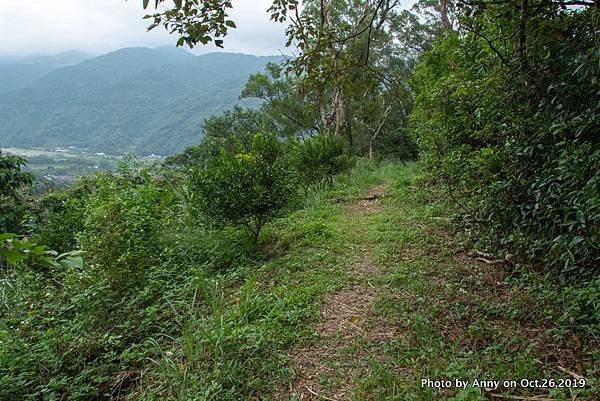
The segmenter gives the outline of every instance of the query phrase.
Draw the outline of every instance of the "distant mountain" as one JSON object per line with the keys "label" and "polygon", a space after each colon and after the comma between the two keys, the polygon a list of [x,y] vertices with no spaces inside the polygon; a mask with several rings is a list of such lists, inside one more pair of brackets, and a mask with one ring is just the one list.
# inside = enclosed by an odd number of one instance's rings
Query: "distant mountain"
{"label": "distant mountain", "polygon": [[70,51],[61,54],[48,56],[10,57],[0,57],[0,95],[5,93],[23,88],[31,84],[44,75],[58,68],[79,63],[92,56],[83,53],[74,51]]}
{"label": "distant mountain", "polygon": [[170,48],[126,48],[73,65],[56,69],[41,77],[29,85],[18,90],[0,95],[0,145],[27,147],[60,147],[73,146],[107,153],[172,154],[201,139],[202,131],[201,127],[204,119],[234,106],[245,83],[250,75],[263,70],[268,62],[281,62],[281,57],[263,57],[226,53],[212,53],[196,57],[180,49]]}

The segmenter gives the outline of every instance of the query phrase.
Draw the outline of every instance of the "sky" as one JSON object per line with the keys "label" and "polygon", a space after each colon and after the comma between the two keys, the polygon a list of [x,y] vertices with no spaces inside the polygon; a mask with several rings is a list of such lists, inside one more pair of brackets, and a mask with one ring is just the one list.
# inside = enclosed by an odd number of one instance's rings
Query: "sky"
{"label": "sky", "polygon": [[[148,21],[141,19],[146,13],[142,8],[142,0],[0,0],[0,56],[22,56],[38,54],[55,54],[70,50],[76,50],[95,55],[102,54],[119,48],[136,46],[155,47],[175,44],[177,38],[169,34],[161,27],[147,33]],[[225,39],[225,51],[259,55],[276,55],[285,53],[284,25],[270,21],[266,11],[272,0],[233,0],[234,9],[230,13],[238,28],[231,31]],[[213,45],[195,47],[193,53],[221,51]]]}

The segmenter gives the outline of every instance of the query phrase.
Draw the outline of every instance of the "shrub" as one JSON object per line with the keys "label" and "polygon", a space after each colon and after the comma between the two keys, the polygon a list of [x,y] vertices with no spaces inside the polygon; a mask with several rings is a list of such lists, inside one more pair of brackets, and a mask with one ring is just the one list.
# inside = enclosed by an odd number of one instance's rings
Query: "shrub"
{"label": "shrub", "polygon": [[[0,399],[58,399],[81,400],[119,398],[136,382],[142,365],[151,352],[145,343],[153,335],[159,336],[170,329],[168,316],[172,307],[167,298],[172,300],[181,295],[183,286],[188,281],[187,272],[172,266],[162,256],[164,249],[161,234],[164,217],[171,217],[171,194],[151,171],[122,169],[118,174],[103,174],[80,181],[73,191],[62,192],[52,202],[55,206],[46,217],[49,227],[60,227],[61,236],[75,235],[85,253],[83,266],[81,258],[61,258],[42,271],[28,261],[4,271],[0,281],[0,294],[10,294],[0,308]],[[83,220],[69,229],[58,223],[63,217],[65,225]],[[78,205],[82,211],[75,215],[73,205]]]}
{"label": "shrub", "polygon": [[0,152],[0,233],[5,232],[12,232],[19,231],[21,219],[24,213],[24,203],[21,198],[20,189],[25,186],[33,183],[33,176],[29,173],[24,172],[22,169],[26,164],[26,160],[18,156],[4,155]]}
{"label": "shrub", "polygon": [[293,142],[290,146],[290,152],[293,156],[296,167],[305,186],[312,184],[320,180],[324,179],[329,181],[336,175],[350,170],[354,163],[354,159],[349,155],[346,141],[341,138],[329,136],[319,135],[314,137],[309,138],[303,142]]}
{"label": "shrub", "polygon": [[262,227],[272,218],[277,215],[296,193],[296,173],[288,157],[284,155],[281,144],[274,135],[259,134],[254,136],[248,152],[233,154],[224,151],[209,160],[205,168],[196,170],[192,177],[192,186],[197,195],[197,201],[202,212],[218,224],[226,223],[245,226],[252,235],[253,244],[257,243]]}
{"label": "shrub", "polygon": [[46,244],[52,249],[62,253],[79,248],[78,235],[82,231],[85,218],[85,206],[88,199],[95,190],[96,181],[95,177],[82,177],[69,187],[52,191],[42,195],[36,205],[37,213],[37,226],[36,239],[41,243]]}
{"label": "shrub", "polygon": [[420,145],[421,154],[435,177],[447,187],[453,199],[462,207],[464,223],[486,247],[501,253],[515,250],[526,258],[543,264],[549,273],[567,278],[590,278],[597,274],[600,263],[600,158],[600,93],[597,89],[597,79],[600,75],[597,44],[592,33],[599,12],[591,8],[572,13],[549,7],[528,21],[528,52],[523,55],[507,53],[502,63],[481,37],[466,33],[462,36],[451,34],[423,57],[415,75],[418,96],[411,120]]}
{"label": "shrub", "polygon": [[145,269],[156,264],[160,255],[161,218],[166,215],[171,199],[168,190],[161,187],[148,170],[137,171],[123,170],[117,175],[107,173],[96,177],[94,191],[85,202],[82,231],[77,236],[82,249],[86,254],[86,261],[90,268],[107,277],[114,288],[127,286],[131,282],[136,282]]}

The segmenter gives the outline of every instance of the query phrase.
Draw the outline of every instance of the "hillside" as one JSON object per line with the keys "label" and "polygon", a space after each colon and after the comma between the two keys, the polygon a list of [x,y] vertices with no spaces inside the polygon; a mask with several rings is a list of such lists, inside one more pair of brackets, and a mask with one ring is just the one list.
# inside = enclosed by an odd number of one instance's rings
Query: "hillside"
{"label": "hillside", "polygon": [[62,67],[77,64],[91,57],[84,53],[73,51],[47,56],[11,57],[0,57],[0,95],[26,87],[32,84],[38,79],[50,72]]}
{"label": "hillside", "polygon": [[[318,2],[268,0],[270,19],[285,25],[286,45],[293,57],[278,65],[265,63],[281,59],[221,53],[196,56],[177,48],[127,48],[50,71],[24,87],[0,96],[0,400],[144,401],[600,401],[600,56],[600,8],[597,1],[497,1],[477,2],[417,1],[410,10],[396,1],[323,0]],[[154,28],[166,29],[181,46],[216,45],[272,55],[279,37],[258,20],[244,23],[259,8],[228,1],[144,1]],[[93,24],[123,13],[81,8]],[[3,42],[24,53],[33,51],[29,44],[7,36]],[[62,20],[75,38],[94,39]],[[73,4],[63,5],[60,16],[71,14]],[[241,101],[251,102],[206,118]],[[56,40],[51,29],[42,36]]]}
{"label": "hillside", "polygon": [[280,57],[259,57],[237,54],[215,53],[196,57],[180,49],[162,48],[155,49],[139,48],[123,49],[73,65],[56,69],[24,88],[0,96],[0,135],[3,139],[2,146],[39,147],[62,147],[71,146],[109,153],[166,154],[174,153],[201,139],[201,124],[205,118],[229,108],[238,103],[239,94],[249,75],[262,70],[267,63],[280,61]]}
{"label": "hillside", "polygon": [[[546,400],[592,400],[599,388],[594,376],[598,346],[597,336],[578,336],[556,322],[572,317],[557,287],[543,280],[542,275],[507,272],[509,264],[490,263],[473,251],[451,225],[453,208],[444,198],[443,190],[427,183],[419,164],[360,164],[348,174],[338,177],[332,186],[312,186],[295,210],[273,221],[263,235],[263,252],[248,251],[237,228],[216,231],[185,215],[186,209],[174,203],[173,186],[160,178],[153,184],[146,175],[99,177],[91,198],[77,198],[77,208],[62,214],[51,232],[52,238],[65,238],[54,231],[64,224],[86,240],[85,268],[58,269],[55,279],[37,287],[23,287],[2,316],[10,326],[0,350],[0,399],[15,400],[46,393],[55,399],[224,400],[459,400],[482,401],[491,399]],[[473,380],[550,379],[573,384],[551,390],[522,385],[477,388]],[[470,387],[446,386],[442,389],[422,380],[470,380]],[[79,213],[98,226],[77,227]],[[73,194],[81,193],[85,186],[75,186]],[[162,181],[161,191],[153,187]]]}

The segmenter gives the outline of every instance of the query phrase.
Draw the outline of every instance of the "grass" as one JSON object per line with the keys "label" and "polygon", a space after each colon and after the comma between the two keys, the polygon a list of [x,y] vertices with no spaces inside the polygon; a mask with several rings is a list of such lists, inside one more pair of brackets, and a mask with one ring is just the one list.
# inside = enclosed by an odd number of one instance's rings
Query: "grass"
{"label": "grass", "polygon": [[[161,357],[150,360],[138,383],[138,391],[129,398],[147,400],[342,399],[365,400],[487,400],[494,394],[527,397],[542,396],[557,400],[592,400],[598,393],[598,341],[592,335],[584,336],[554,323],[562,308],[553,288],[538,277],[507,270],[504,266],[480,263],[468,256],[468,242],[450,227],[452,209],[421,178],[418,164],[403,166],[385,164],[376,168],[362,163],[349,177],[340,177],[333,187],[319,186],[308,190],[304,208],[274,222],[264,231],[263,242],[267,256],[244,261],[220,274],[208,274],[199,266],[184,299],[173,300],[177,333],[146,343]],[[570,379],[570,371],[587,377],[585,388],[500,388],[489,391],[477,387],[436,389],[421,386],[421,379],[441,380]],[[360,200],[375,186],[385,186],[385,196],[372,203]]]}

